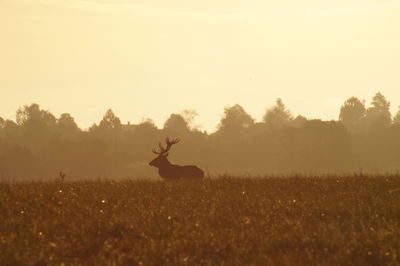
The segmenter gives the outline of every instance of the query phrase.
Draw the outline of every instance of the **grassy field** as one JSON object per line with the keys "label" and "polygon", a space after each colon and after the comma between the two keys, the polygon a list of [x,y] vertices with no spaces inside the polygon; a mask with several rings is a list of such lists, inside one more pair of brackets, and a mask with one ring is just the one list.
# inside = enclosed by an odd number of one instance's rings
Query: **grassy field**
{"label": "grassy field", "polygon": [[0,184],[0,265],[178,265],[182,264],[235,265],[251,264],[262,265],[400,265],[400,176],[362,177],[331,177],[249,178],[235,178],[223,177],[198,181],[163,182],[159,181],[91,181],[56,183],[51,182]]}

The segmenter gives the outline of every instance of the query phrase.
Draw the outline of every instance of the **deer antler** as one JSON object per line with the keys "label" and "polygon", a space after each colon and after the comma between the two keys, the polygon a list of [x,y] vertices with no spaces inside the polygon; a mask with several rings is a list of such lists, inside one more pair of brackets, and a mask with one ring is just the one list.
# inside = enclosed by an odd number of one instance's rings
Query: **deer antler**
{"label": "deer antler", "polygon": [[164,148],[161,143],[160,141],[159,144],[159,151],[156,151],[155,149],[151,150],[154,151],[152,152],[159,155],[164,154],[168,152],[172,146],[172,145],[176,144],[181,140],[177,139],[173,139],[171,142],[167,136],[166,138],[166,142],[167,148]]}
{"label": "deer antler", "polygon": [[179,143],[180,140],[178,139],[173,139],[171,142],[168,137],[166,137],[167,151],[169,151],[169,149],[170,149],[172,145]]}
{"label": "deer antler", "polygon": [[162,154],[162,152],[160,152],[162,151],[158,152],[154,149],[152,149],[152,152],[158,155]]}

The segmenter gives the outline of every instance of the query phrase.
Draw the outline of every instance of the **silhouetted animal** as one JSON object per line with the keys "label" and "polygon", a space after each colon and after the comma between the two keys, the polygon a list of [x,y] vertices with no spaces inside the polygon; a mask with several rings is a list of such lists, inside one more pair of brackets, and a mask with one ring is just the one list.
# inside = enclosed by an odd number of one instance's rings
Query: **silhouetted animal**
{"label": "silhouetted animal", "polygon": [[168,137],[166,139],[167,148],[164,148],[160,142],[159,145],[160,152],[153,149],[153,153],[157,154],[158,156],[148,164],[151,166],[153,166],[159,169],[159,174],[162,178],[166,179],[189,178],[203,178],[204,174],[203,170],[194,165],[189,165],[185,166],[175,165],[171,164],[166,157],[169,155],[168,151],[170,150],[171,146],[181,141],[177,139],[170,141]]}
{"label": "silhouetted animal", "polygon": [[54,181],[62,183],[66,180],[65,179],[66,174],[61,171],[59,173],[59,178],[58,178]]}

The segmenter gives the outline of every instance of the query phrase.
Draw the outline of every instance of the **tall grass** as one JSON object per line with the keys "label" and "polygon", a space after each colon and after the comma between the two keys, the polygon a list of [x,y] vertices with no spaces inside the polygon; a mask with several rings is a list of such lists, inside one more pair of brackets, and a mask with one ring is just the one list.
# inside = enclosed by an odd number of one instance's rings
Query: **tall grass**
{"label": "tall grass", "polygon": [[48,182],[0,184],[0,265],[150,265],[209,264],[242,265],[247,264],[266,265],[395,265],[400,263],[400,176],[362,177],[346,176],[268,178],[230,177],[225,176],[201,181],[190,180],[174,182],[150,181],[110,181]]}

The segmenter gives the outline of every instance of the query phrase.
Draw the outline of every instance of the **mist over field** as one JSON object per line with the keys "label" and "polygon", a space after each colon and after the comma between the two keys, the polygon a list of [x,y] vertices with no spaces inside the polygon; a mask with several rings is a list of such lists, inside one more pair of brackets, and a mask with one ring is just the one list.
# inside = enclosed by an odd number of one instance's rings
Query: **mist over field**
{"label": "mist over field", "polygon": [[369,103],[354,97],[347,98],[338,112],[338,120],[326,121],[311,119],[301,116],[294,117],[280,98],[273,106],[268,107],[261,121],[257,121],[252,117],[238,104],[226,107],[215,132],[205,132],[196,127],[195,119],[197,114],[196,110],[186,110],[179,114],[171,114],[162,128],[157,128],[150,118],[138,124],[124,124],[111,109],[107,110],[101,121],[95,123],[87,130],[80,129],[70,114],[64,113],[58,118],[37,104],[26,105],[16,110],[16,121],[0,119],[0,177],[4,180],[45,180],[58,178],[60,171],[67,179],[94,178],[158,178],[157,170],[147,164],[157,156],[151,150],[165,144],[166,137],[181,140],[169,150],[169,158],[170,163],[182,165],[194,164],[205,171],[206,176],[222,174],[241,175],[302,174],[302,175],[334,173],[338,174],[359,172],[372,174],[383,173],[396,173],[400,171],[400,111],[393,116],[390,111],[390,103],[381,93],[377,93]]}

